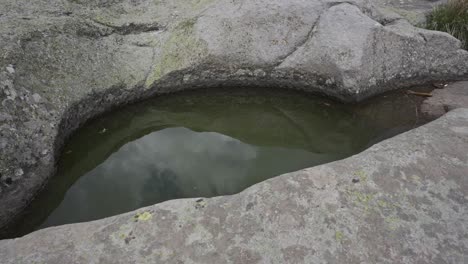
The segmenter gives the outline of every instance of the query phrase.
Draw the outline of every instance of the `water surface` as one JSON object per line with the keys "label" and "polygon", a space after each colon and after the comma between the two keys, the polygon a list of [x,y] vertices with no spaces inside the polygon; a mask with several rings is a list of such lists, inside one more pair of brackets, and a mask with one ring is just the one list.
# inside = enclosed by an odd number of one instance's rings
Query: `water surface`
{"label": "water surface", "polygon": [[195,197],[210,197],[237,193],[254,184],[281,174],[341,159],[357,153],[377,142],[417,126],[425,122],[418,110],[421,99],[408,96],[401,92],[391,93],[357,105],[346,105],[298,92],[278,90],[254,89],[210,89],[162,96],[118,110],[89,122],[74,135],[65,147],[59,166],[58,172],[43,192],[32,204],[12,235],[18,236],[37,229],[58,225],[93,220],[126,212],[145,206],[172,199]]}

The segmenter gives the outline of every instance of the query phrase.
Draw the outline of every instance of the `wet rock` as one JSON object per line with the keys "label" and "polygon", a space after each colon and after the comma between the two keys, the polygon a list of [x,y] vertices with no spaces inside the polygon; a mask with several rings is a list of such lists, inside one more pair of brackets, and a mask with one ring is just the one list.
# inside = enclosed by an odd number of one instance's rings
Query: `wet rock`
{"label": "wet rock", "polygon": [[437,89],[432,92],[432,97],[425,100],[421,107],[422,112],[430,116],[439,116],[444,114],[454,109],[463,107],[468,109],[468,81],[463,81],[446,85],[441,89]]}

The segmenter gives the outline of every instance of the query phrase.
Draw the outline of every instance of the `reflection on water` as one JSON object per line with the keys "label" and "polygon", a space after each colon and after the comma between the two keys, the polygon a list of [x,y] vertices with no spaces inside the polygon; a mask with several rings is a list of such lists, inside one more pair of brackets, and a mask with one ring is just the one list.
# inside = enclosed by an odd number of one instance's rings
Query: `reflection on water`
{"label": "reflection on water", "polygon": [[164,96],[130,106],[92,121],[78,131],[65,148],[58,172],[44,191],[31,205],[24,218],[9,236],[18,236],[40,228],[68,223],[87,221],[123,213],[148,205],[172,199],[194,197],[208,197],[237,193],[254,184],[280,174],[340,159],[356,153],[376,142],[421,124],[425,122],[418,111],[419,99],[396,93],[380,97],[368,102],[357,105],[345,105],[296,92],[289,91],[236,89],[235,91],[223,90],[204,90]]}
{"label": "reflection on water", "polygon": [[68,191],[63,202],[59,206],[49,217],[43,226],[100,218],[165,200],[188,197],[207,197],[235,193],[270,176],[308,166],[313,161],[317,162],[330,160],[330,155],[318,154],[301,149],[291,149],[280,147],[250,145],[228,136],[213,132],[195,132],[185,128],[176,127],[164,129],[145,136],[122,147],[104,162],[79,179]]}

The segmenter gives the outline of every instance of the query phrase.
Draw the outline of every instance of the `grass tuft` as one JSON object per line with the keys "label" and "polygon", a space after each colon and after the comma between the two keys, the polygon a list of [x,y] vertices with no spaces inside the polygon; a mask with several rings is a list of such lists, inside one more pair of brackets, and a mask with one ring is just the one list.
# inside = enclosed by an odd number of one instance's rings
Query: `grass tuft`
{"label": "grass tuft", "polygon": [[468,50],[468,0],[449,0],[447,4],[444,4],[437,7],[427,16],[426,28],[432,30],[444,31],[450,34],[458,39],[462,42],[462,47]]}

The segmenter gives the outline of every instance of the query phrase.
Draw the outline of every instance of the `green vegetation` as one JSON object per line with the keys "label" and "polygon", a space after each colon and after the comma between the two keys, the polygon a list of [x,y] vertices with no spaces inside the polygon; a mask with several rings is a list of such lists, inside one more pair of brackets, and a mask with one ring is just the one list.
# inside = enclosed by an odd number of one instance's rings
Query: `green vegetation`
{"label": "green vegetation", "polygon": [[426,26],[429,29],[433,30],[444,31],[452,35],[462,41],[462,45],[464,49],[468,49],[468,0],[449,0],[447,4],[441,5],[433,10],[428,16]]}
{"label": "green vegetation", "polygon": [[149,212],[146,211],[142,213],[138,213],[133,217],[137,220],[142,221],[147,221],[151,219],[152,218],[152,214]]}
{"label": "green vegetation", "polygon": [[335,238],[337,242],[341,242],[343,240],[344,236],[344,234],[340,231],[336,231],[335,234]]}

